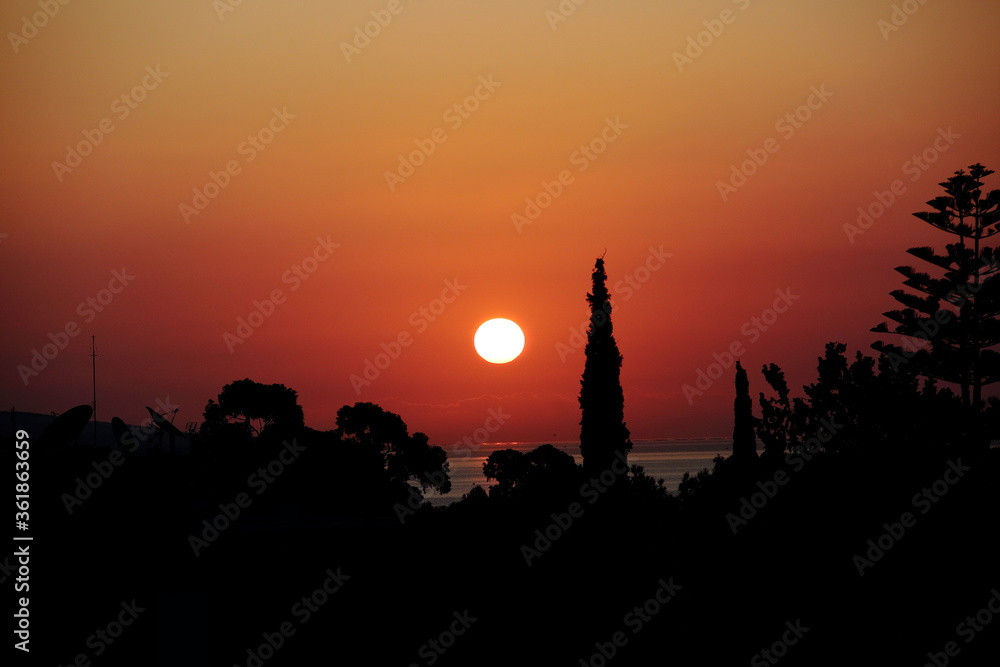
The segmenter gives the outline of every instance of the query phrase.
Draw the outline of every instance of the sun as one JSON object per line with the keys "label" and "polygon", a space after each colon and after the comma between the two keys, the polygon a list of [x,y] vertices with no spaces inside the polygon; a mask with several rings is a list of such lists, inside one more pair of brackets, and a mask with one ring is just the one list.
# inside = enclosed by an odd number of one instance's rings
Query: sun
{"label": "sun", "polygon": [[474,345],[477,352],[483,359],[491,363],[498,364],[508,363],[518,357],[524,348],[525,340],[524,333],[516,323],[508,319],[502,318],[494,318],[480,325],[474,336]]}

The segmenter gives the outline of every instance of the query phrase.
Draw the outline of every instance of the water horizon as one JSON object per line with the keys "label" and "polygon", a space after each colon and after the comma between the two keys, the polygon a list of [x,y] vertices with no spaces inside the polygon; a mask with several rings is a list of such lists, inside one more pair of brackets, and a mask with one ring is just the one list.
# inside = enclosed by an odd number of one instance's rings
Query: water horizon
{"label": "water horizon", "polygon": [[[727,437],[704,437],[700,438],[670,438],[633,440],[633,447],[628,457],[629,464],[643,466],[645,473],[655,479],[664,479],[665,486],[672,493],[676,493],[685,473],[696,474],[700,469],[711,468],[713,459],[720,454],[725,456],[731,453],[732,439]],[[426,493],[424,498],[434,506],[448,505],[458,500],[478,484],[486,490],[495,483],[486,481],[482,471],[483,464],[493,451],[510,448],[519,451],[529,451],[543,444],[549,444],[571,455],[578,465],[583,461],[579,453],[579,442],[557,442],[541,443],[512,441],[479,444],[474,452],[468,451],[468,446],[454,445],[448,459],[452,490],[447,494]],[[455,456],[454,449],[461,446],[467,447]]]}

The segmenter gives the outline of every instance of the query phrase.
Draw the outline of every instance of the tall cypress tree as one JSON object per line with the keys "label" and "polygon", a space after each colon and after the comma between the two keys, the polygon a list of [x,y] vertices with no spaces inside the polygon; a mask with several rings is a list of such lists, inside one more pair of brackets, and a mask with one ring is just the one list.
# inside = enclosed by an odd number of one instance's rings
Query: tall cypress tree
{"label": "tall cypress tree", "polygon": [[743,461],[753,460],[757,458],[756,447],[756,440],[752,410],[752,401],[749,391],[749,379],[746,371],[737,360],[735,381],[736,395],[734,402],[734,413],[733,452],[732,456],[734,460]]}
{"label": "tall cypress tree", "polygon": [[619,451],[625,458],[633,446],[624,419],[624,396],[620,381],[622,358],[613,335],[610,296],[606,286],[607,275],[604,268],[604,259],[597,258],[592,276],[592,292],[586,295],[591,311],[579,401],[582,412],[581,425],[581,451],[584,469],[589,473],[596,474],[611,468]]}

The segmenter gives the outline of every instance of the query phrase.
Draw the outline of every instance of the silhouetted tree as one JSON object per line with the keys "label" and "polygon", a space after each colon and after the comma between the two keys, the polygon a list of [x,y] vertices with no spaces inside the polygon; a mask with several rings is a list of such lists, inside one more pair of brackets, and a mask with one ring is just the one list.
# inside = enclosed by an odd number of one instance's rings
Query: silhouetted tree
{"label": "silhouetted tree", "polygon": [[789,395],[789,389],[783,372],[775,363],[762,367],[762,373],[766,381],[776,393],[777,397],[767,398],[763,392],[758,395],[761,408],[761,417],[758,423],[757,433],[764,445],[763,456],[769,459],[782,456],[787,449],[797,444],[793,419],[793,410]]}
{"label": "silhouetted tree", "polygon": [[672,502],[672,498],[665,484],[665,478],[655,478],[647,474],[644,466],[634,464],[629,467],[628,487],[631,496],[641,503],[648,506]]}
{"label": "silhouetted tree", "polygon": [[[1000,380],[1000,355],[990,348],[1000,344],[1000,285],[996,275],[1000,268],[995,249],[981,245],[983,240],[1000,232],[1000,189],[982,195],[983,178],[995,172],[975,163],[967,172],[960,170],[941,185],[947,194],[926,202],[935,210],[913,213],[916,217],[943,231],[958,236],[958,242],[946,245],[946,252],[940,256],[929,247],[912,247],[906,252],[944,271],[937,278],[904,265],[895,269],[907,279],[902,283],[926,296],[920,296],[897,289],[890,294],[906,308],[889,311],[883,314],[897,323],[891,331],[884,322],[873,328],[873,332],[898,334],[907,338],[907,345],[901,346],[875,341],[872,348],[888,354],[894,365],[911,362],[922,376],[960,384],[963,403],[968,407],[981,407],[981,387]],[[915,344],[908,338],[929,341],[929,345]]]}
{"label": "silhouetted tree", "polygon": [[908,399],[916,398],[916,381],[913,368],[899,368],[900,377],[906,377],[906,382],[900,383],[891,391],[885,385],[894,372],[891,368],[881,378],[874,373],[876,360],[858,351],[853,362],[848,361],[845,344],[831,342],[826,344],[823,356],[817,359],[817,381],[803,388],[808,401],[797,401],[797,424],[800,441],[829,433],[830,425],[835,425],[837,431],[825,444],[827,450],[864,450],[883,444],[890,438],[902,434],[886,432],[884,406],[891,393],[898,394],[901,389],[906,391]]}
{"label": "silhouetted tree", "polygon": [[442,447],[430,445],[428,436],[421,432],[417,432],[397,446],[393,455],[389,459],[387,469],[393,478],[417,480],[424,491],[430,487],[443,494],[449,493],[451,489],[449,470],[450,466],[447,460],[447,454]]}
{"label": "silhouetted tree", "polygon": [[399,415],[386,411],[378,405],[368,402],[359,402],[351,406],[345,405],[338,410],[336,418],[336,433],[343,440],[372,447],[385,457],[389,457],[397,446],[404,442],[408,437],[408,430],[406,424]]}
{"label": "silhouetted tree", "polygon": [[763,367],[764,377],[778,396],[769,398],[760,393],[762,413],[757,433],[765,445],[764,458],[775,461],[787,451],[795,451],[805,444],[818,442],[827,451],[846,452],[899,451],[911,454],[916,451],[960,442],[962,436],[953,426],[960,416],[958,398],[949,390],[939,390],[933,380],[925,380],[922,387],[915,368],[909,365],[895,366],[885,354],[876,359],[857,352],[852,362],[847,359],[845,344],[830,342],[825,347],[824,356],[818,358],[817,381],[803,387],[805,397],[790,399],[784,374],[776,364]]}
{"label": "silhouetted tree", "polygon": [[591,312],[585,351],[585,366],[581,382],[579,401],[582,412],[580,446],[584,469],[592,474],[611,468],[617,452],[626,457],[632,446],[629,433],[624,420],[624,396],[620,381],[622,358],[613,335],[610,296],[606,286],[607,277],[603,258],[597,258],[592,276],[593,290],[587,296]]}
{"label": "silhouetted tree", "polygon": [[544,444],[528,452],[525,456],[526,470],[524,485],[530,490],[537,490],[543,493],[550,489],[555,490],[569,486],[575,487],[579,469],[572,456],[550,444]]}
{"label": "silhouetted tree", "polygon": [[497,484],[490,489],[491,494],[507,495],[516,487],[522,484],[527,471],[527,464],[523,453],[513,449],[494,450],[483,464],[483,474],[487,481],[496,480]]}
{"label": "silhouetted tree", "polygon": [[488,480],[496,480],[497,484],[490,488],[490,494],[494,496],[511,496],[516,494],[555,495],[569,488],[575,488],[578,477],[579,469],[572,456],[550,444],[544,444],[524,454],[514,449],[497,450],[491,453],[483,465],[484,477]]}
{"label": "silhouetted tree", "polygon": [[755,419],[752,414],[752,401],[749,391],[749,381],[746,371],[737,360],[735,381],[736,395],[734,402],[733,459],[739,462],[757,460],[756,450]]}
{"label": "silhouetted tree", "polygon": [[410,436],[406,425],[400,416],[370,402],[359,402],[352,406],[344,406],[337,411],[336,426],[336,435],[346,442],[376,451],[381,456],[390,478],[402,482],[409,480],[418,481],[423,489],[432,488],[441,493],[448,493],[451,488],[447,455],[440,446],[431,446],[426,435],[418,432]]}
{"label": "silhouetted tree", "polygon": [[209,434],[223,435],[237,431],[249,437],[258,437],[267,431],[283,437],[302,429],[304,425],[303,411],[297,402],[297,393],[281,384],[264,385],[245,378],[225,385],[216,402],[210,399],[204,411],[205,422],[201,429]]}

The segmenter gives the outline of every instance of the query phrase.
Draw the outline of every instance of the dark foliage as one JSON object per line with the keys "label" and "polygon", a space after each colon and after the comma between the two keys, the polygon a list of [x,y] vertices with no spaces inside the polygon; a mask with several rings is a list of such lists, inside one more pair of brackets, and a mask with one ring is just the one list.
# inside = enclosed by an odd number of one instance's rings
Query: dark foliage
{"label": "dark foliage", "polygon": [[297,393],[281,384],[261,384],[247,378],[225,385],[217,401],[209,400],[204,412],[202,430],[218,438],[233,438],[244,440],[261,437],[277,440],[295,435],[304,425],[303,412],[297,401]]}
{"label": "dark foliage", "polygon": [[407,428],[401,417],[372,403],[361,402],[350,406],[344,406],[338,410],[336,422],[336,434],[345,441],[366,448],[379,454],[391,479],[400,482],[415,480],[425,489],[432,488],[441,493],[448,493],[451,488],[447,455],[440,446],[431,446],[427,435],[418,432],[410,436]]}

